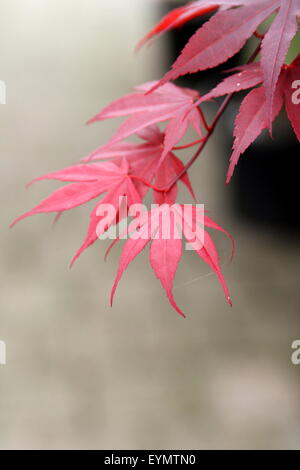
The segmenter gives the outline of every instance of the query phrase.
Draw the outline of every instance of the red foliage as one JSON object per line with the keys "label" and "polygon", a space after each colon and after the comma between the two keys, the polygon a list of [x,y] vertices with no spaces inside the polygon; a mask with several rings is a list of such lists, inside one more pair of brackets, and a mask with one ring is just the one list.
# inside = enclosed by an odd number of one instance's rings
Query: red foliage
{"label": "red foliage", "polygon": [[[185,185],[194,199],[194,193],[187,173],[211,137],[232,96],[239,91],[251,89],[242,102],[235,121],[233,150],[227,176],[228,183],[240,156],[266,127],[271,131],[273,122],[283,105],[296,135],[300,141],[300,53],[290,65],[285,64],[286,56],[291,42],[299,28],[300,0],[199,0],[176,9],[167,15],[148,33],[139,46],[170,29],[178,27],[190,20],[209,12],[217,12],[191,38],[169,71],[160,81],[147,83],[136,87],[135,91],[107,106],[88,122],[93,122],[119,117],[126,118],[107,144],[101,146],[76,165],[43,176],[35,180],[54,179],[70,183],[56,191],[33,209],[17,218],[13,224],[26,217],[39,213],[55,212],[59,214],[105,194],[92,211],[86,239],[76,254],[72,262],[101,235],[120,222],[124,216],[119,204],[120,197],[127,197],[127,208],[133,220],[126,231],[126,235],[134,235],[125,242],[111,298],[125,269],[150,241],[150,264],[163,287],[172,306],[183,316],[173,297],[172,284],[182,252],[182,239],[174,235],[180,230],[191,247],[208,264],[218,277],[229,303],[231,302],[214,243],[204,227],[225,231],[205,215],[203,225],[193,233],[189,224],[193,223],[200,210],[198,206],[188,206],[191,218],[186,216],[185,206],[177,204],[177,184],[179,180]],[[252,35],[259,37],[259,44],[247,64],[231,71],[233,73],[203,97],[196,91],[176,86],[169,82],[183,75],[215,67],[235,55]],[[226,96],[211,125],[207,124],[201,104],[221,96]],[[158,206],[139,215],[130,212],[133,206],[143,201],[150,187],[153,191],[154,201]],[[197,144],[199,148],[185,166],[174,152]],[[197,133],[197,141],[175,147],[184,137],[189,126]],[[256,29],[274,13],[275,16],[264,34],[257,34]],[[101,210],[109,203],[115,210],[114,216],[106,217]],[[173,227],[168,237],[162,236],[162,223],[169,228]],[[134,134],[144,141],[135,143],[125,140]],[[166,123],[162,132],[158,127],[157,123]],[[174,230],[171,220],[176,221]]]}

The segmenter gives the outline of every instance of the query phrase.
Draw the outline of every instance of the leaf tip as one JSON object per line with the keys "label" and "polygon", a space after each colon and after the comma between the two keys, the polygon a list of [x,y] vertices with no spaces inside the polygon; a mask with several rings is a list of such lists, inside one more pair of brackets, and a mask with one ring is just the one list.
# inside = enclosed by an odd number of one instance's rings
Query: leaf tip
{"label": "leaf tip", "polygon": [[13,220],[13,221],[9,226],[9,228],[13,228],[19,221],[27,217],[27,213],[26,213],[22,215]]}
{"label": "leaf tip", "polygon": [[89,125],[97,121],[98,120],[98,116],[95,116],[89,119],[89,120],[85,122],[85,125]]}

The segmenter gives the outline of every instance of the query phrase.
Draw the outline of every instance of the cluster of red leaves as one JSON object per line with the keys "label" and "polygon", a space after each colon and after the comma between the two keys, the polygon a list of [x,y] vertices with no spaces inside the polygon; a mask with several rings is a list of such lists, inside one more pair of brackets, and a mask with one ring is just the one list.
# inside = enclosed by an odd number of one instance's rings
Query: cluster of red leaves
{"label": "cluster of red leaves", "polygon": [[[163,157],[165,136],[155,124],[140,130],[137,134],[145,143],[117,142],[99,148],[83,159],[82,163],[37,178],[30,183],[46,179],[57,180],[70,183],[54,192],[33,209],[17,218],[13,224],[31,215],[52,212],[60,213],[74,208],[100,196],[106,194],[95,206],[90,215],[90,222],[85,240],[75,255],[71,264],[108,229],[121,221],[119,200],[125,195],[127,199],[128,209],[134,204],[141,203],[149,187],[145,182],[152,182],[154,200],[158,207],[146,213],[141,220],[136,218],[142,224],[139,228],[140,237],[129,237],[124,247],[113,292],[121,275],[128,265],[153,237],[150,252],[150,263],[156,275],[165,289],[170,302],[179,313],[184,315],[175,303],[172,293],[172,285],[178,263],[182,254],[182,240],[172,234],[167,239],[159,229],[161,223],[171,225],[172,214],[176,213],[177,221],[182,227],[186,239],[199,256],[209,265],[219,278],[228,302],[231,303],[226,283],[222,274],[215,245],[207,232],[202,229],[201,238],[205,240],[203,246],[197,248],[197,236],[196,240],[184,230],[186,223],[179,216],[179,212],[174,204],[177,196],[177,183],[167,192],[157,191],[156,187],[164,187],[172,177],[177,177],[184,167],[182,162],[173,152],[169,152]],[[116,216],[108,220],[104,208],[107,203],[115,207]],[[186,173],[179,178],[194,198],[193,189]],[[204,220],[205,226],[227,233],[205,215]],[[149,231],[149,220],[153,221],[153,215],[156,222]],[[143,235],[147,228],[150,236],[146,239]],[[161,215],[156,217],[154,216],[159,209]],[[101,219],[105,219],[105,225],[101,225]],[[195,212],[198,206],[191,205]]]}
{"label": "cluster of red leaves", "polygon": [[[185,135],[189,125],[196,133],[199,140],[184,147],[200,143],[200,147],[190,164],[195,160],[210,137],[221,113],[225,107],[219,113],[211,126],[207,125],[201,106],[203,102],[225,95],[229,97],[238,91],[253,88],[243,100],[235,122],[233,151],[227,176],[229,182],[240,156],[265,128],[271,128],[284,103],[288,117],[300,141],[300,118],[299,105],[293,101],[294,82],[300,79],[300,55],[289,66],[284,63],[289,46],[298,29],[298,18],[300,14],[300,0],[199,0],[176,9],[166,16],[141,42],[139,46],[168,30],[179,26],[192,19],[209,12],[217,12],[192,37],[170,70],[162,80],[138,86],[133,93],[117,100],[103,109],[89,123],[119,117],[127,117],[108,143],[98,148],[76,165],[45,175],[34,180],[52,179],[70,183],[57,190],[33,209],[16,219],[13,224],[22,219],[35,214],[52,212],[61,213],[100,197],[90,215],[90,222],[85,240],[73,258],[72,263],[110,227],[121,222],[124,212],[120,210],[119,199],[126,195],[128,208],[143,201],[150,187],[153,191],[153,197],[157,207],[134,219],[127,231],[139,235],[128,239],[124,246],[116,279],[112,290],[111,301],[121,276],[130,263],[150,243],[150,264],[163,287],[172,306],[183,316],[183,313],[176,304],[172,292],[173,281],[182,252],[182,239],[173,235],[163,237],[160,225],[162,220],[169,225],[175,221],[189,244],[217,275],[229,304],[231,302],[214,243],[204,227],[199,227],[196,235],[186,228],[188,223],[181,205],[177,204],[177,182],[181,181],[195,198],[187,172],[190,165],[185,166],[174,152],[182,147],[175,147]],[[214,67],[224,62],[239,51],[262,23],[275,13],[275,18],[264,35],[260,45],[261,60],[241,66],[206,95],[201,96],[196,91],[176,86],[170,82],[182,75]],[[101,209],[108,203],[115,208],[115,215],[108,220]],[[220,226],[204,215],[204,226],[221,231],[228,235]],[[191,221],[195,219],[199,208],[191,204]],[[136,143],[125,140],[133,135],[138,136],[144,142]],[[157,123],[166,123],[162,132]],[[200,246],[198,238],[204,241]]]}
{"label": "cluster of red leaves", "polygon": [[[201,71],[214,67],[226,61],[240,51],[247,41],[255,32],[259,26],[276,11],[277,15],[262,41],[261,54],[261,61],[266,101],[266,107],[268,126],[271,127],[275,91],[279,76],[290,44],[298,29],[297,17],[300,17],[300,0],[221,0],[217,2],[201,0],[186,6],[176,20],[174,26],[181,19],[181,24],[184,24],[184,15],[189,12],[196,16],[197,9],[199,15],[206,12],[209,7],[216,6],[223,7],[222,11],[219,11],[193,35],[169,71],[156,87],[184,75]],[[172,27],[172,17],[168,20],[164,19],[167,25],[165,29]],[[241,6],[238,8],[229,8],[234,6]],[[160,28],[161,33],[164,28]]]}

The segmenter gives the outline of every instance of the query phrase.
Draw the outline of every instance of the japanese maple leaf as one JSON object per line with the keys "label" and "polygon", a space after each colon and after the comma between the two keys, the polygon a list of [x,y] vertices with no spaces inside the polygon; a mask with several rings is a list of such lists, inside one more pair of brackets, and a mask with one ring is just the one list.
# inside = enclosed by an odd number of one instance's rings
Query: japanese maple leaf
{"label": "japanese maple leaf", "polygon": [[226,61],[239,51],[256,30],[258,26],[273,13],[278,12],[276,17],[265,36],[261,46],[262,60],[262,67],[266,97],[266,103],[269,129],[271,129],[275,91],[280,72],[289,46],[298,29],[297,17],[300,13],[300,0],[254,0],[246,2],[240,2],[240,7],[218,12],[195,33],[172,66],[170,70],[159,83],[154,86],[152,91],[166,83],[188,73],[193,73],[214,67]]}
{"label": "japanese maple leaf", "polygon": [[201,121],[201,117],[197,109],[190,106],[200,96],[197,92],[193,90],[176,86],[171,83],[166,83],[158,90],[150,95],[145,94],[159,82],[149,82],[140,86],[136,87],[136,92],[128,95],[115,101],[103,109],[102,111],[89,121],[89,123],[112,118],[126,116],[130,116],[119,128],[107,144],[107,147],[128,137],[158,122],[169,121],[165,130],[164,148],[159,163],[160,164],[169,152],[183,137],[189,124],[202,138]]}
{"label": "japanese maple leaf", "polygon": [[[163,144],[165,139],[165,134],[161,132],[157,125],[152,125],[138,132],[137,135],[146,142],[142,144],[137,144],[129,142],[118,142],[107,147],[106,145],[100,147],[83,160],[85,161],[109,159],[118,164],[125,158],[131,169],[131,175],[138,177],[149,183],[153,182],[154,187],[165,188],[174,177],[178,176],[184,167],[182,162],[173,152],[168,152],[158,169],[158,164],[164,150]],[[176,183],[169,192],[165,193],[154,190],[154,198],[156,203],[160,204],[163,202],[174,203],[176,199],[178,190]],[[194,199],[196,199],[188,176],[186,173],[179,179],[187,188]],[[148,189],[148,187],[136,178],[135,183],[142,199],[143,199]]]}
{"label": "japanese maple leaf", "polygon": [[[226,179],[226,183],[229,183],[233,173],[234,169],[238,162],[240,156],[256,139],[262,132],[263,130],[268,128],[268,117],[266,97],[264,87],[260,87],[254,89],[246,96],[242,102],[235,122],[233,151],[231,157]],[[277,86],[277,91],[275,95],[272,117],[272,122],[280,112],[283,102],[282,95]]]}
{"label": "japanese maple leaf", "polygon": [[[230,163],[226,181],[228,183],[232,176],[235,167],[238,162],[240,156],[269,125],[268,110],[268,105],[264,87],[260,87],[253,90],[246,96],[242,102],[237,116],[235,121],[233,153],[230,158]],[[288,117],[296,134],[300,142],[300,108],[299,104],[293,103],[292,96],[294,90],[292,87],[295,77],[299,77],[300,69],[300,62],[283,68],[276,87],[274,98],[274,104],[272,110],[272,123],[279,113],[284,102]]]}
{"label": "japanese maple leaf", "polygon": [[[12,226],[22,219],[36,214],[54,212],[61,213],[81,205],[106,193],[105,197],[99,202],[93,210],[90,216],[90,222],[87,234],[84,242],[73,259],[72,264],[86,248],[94,243],[101,234],[96,232],[97,227],[104,215],[98,215],[101,211],[101,207],[105,204],[111,204],[115,209],[115,213],[118,217],[119,209],[119,199],[123,196],[127,197],[128,206],[141,202],[140,196],[133,182],[128,176],[129,167],[127,162],[123,160],[121,166],[118,166],[112,162],[108,162],[94,163],[89,165],[85,164],[80,164],[36,178],[33,182],[41,180],[50,179],[72,183],[55,191],[34,208],[20,216],[12,223]],[[112,216],[106,227],[103,227],[103,232],[116,222],[116,217]]]}
{"label": "japanese maple leaf", "polygon": [[[223,288],[227,301],[231,306],[231,301],[226,283],[222,273],[216,248],[212,239],[202,226],[197,223],[201,210],[195,206],[163,204],[145,213],[140,214],[129,226],[127,232],[129,237],[124,246],[121,256],[118,270],[111,294],[111,305],[118,284],[122,275],[132,261],[147,245],[151,240],[150,253],[150,264],[165,290],[170,303],[177,312],[184,317],[184,313],[177,305],[173,296],[172,286],[178,265],[182,255],[182,233],[190,246],[211,268],[217,276]],[[226,233],[221,227],[202,213],[204,225]]]}
{"label": "japanese maple leaf", "polygon": [[[253,90],[245,97],[241,104],[239,112],[235,122],[233,152],[230,159],[230,164],[227,176],[227,183],[229,182],[240,156],[268,126],[268,106],[264,86]],[[280,111],[284,100],[287,114],[296,135],[300,142],[300,105],[293,101],[293,93],[296,91],[293,85],[300,76],[300,56],[298,56],[291,65],[285,65],[282,69],[276,88],[272,113],[272,123]],[[198,101],[195,106],[213,98],[236,92],[257,86],[263,82],[263,73],[260,63],[253,63],[245,66],[239,67],[238,72],[225,79],[212,90]]]}

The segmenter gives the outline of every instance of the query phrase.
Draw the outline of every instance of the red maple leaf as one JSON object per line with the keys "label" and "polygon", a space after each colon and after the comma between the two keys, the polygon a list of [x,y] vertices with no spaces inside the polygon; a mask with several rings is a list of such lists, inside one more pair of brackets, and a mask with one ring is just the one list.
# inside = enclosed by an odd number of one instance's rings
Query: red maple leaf
{"label": "red maple leaf", "polygon": [[189,124],[202,138],[201,121],[201,116],[198,109],[190,106],[200,96],[196,91],[185,88],[178,87],[171,83],[166,83],[158,90],[150,95],[145,94],[155,86],[158,82],[150,82],[136,87],[136,92],[130,94],[115,101],[106,107],[88,122],[90,123],[107,119],[125,116],[130,116],[119,128],[107,144],[107,147],[128,137],[158,122],[169,121],[165,129],[164,148],[159,163],[160,164],[168,153],[184,136]]}
{"label": "red maple leaf", "polygon": [[[235,121],[233,151],[231,157],[226,179],[226,183],[229,183],[233,173],[234,169],[238,162],[240,156],[256,139],[262,132],[263,130],[268,128],[268,119],[267,104],[264,87],[259,87],[251,91],[244,99],[241,104],[240,109]],[[282,94],[278,86],[275,96],[272,117],[272,123],[280,111],[283,103]]]}
{"label": "red maple leaf", "polygon": [[[172,286],[178,265],[182,255],[182,233],[190,246],[211,268],[217,276],[223,288],[227,301],[231,306],[231,300],[225,280],[222,273],[215,245],[209,234],[205,231],[203,226],[197,224],[201,210],[195,206],[163,204],[145,213],[140,214],[128,227],[126,231],[129,237],[123,248],[117,274],[111,294],[111,304],[121,276],[133,260],[146,246],[151,240],[150,255],[150,264],[165,290],[170,303],[180,315],[185,316],[181,309],[177,305],[172,294]],[[231,238],[227,232],[202,213],[204,225],[224,232]]]}
{"label": "red maple leaf", "polygon": [[[119,166],[112,162],[106,162],[89,164],[80,164],[55,172],[44,175],[35,179],[32,182],[49,179],[72,183],[55,191],[38,205],[31,210],[18,217],[11,225],[12,226],[21,220],[25,218],[36,214],[54,212],[61,213],[79,206],[106,193],[105,197],[99,202],[93,210],[90,216],[90,222],[85,241],[76,254],[72,261],[72,264],[85,249],[96,241],[100,234],[96,229],[99,223],[104,216],[99,214],[103,204],[111,204],[115,209],[115,213],[118,217],[120,199],[123,195],[127,197],[128,206],[141,202],[141,198],[132,179],[128,177],[129,173],[129,166],[124,158]],[[103,228],[103,232],[108,229],[110,225],[117,223],[116,217],[112,217],[107,226]]]}
{"label": "red maple leaf", "polygon": [[[235,122],[233,152],[230,159],[230,164],[227,176],[227,183],[229,182],[240,156],[268,126],[268,106],[264,86],[251,91],[244,99],[241,104],[239,112]],[[300,142],[300,105],[293,101],[293,94],[295,90],[293,87],[294,82],[300,77],[300,54],[291,65],[286,65],[282,68],[276,88],[274,98],[274,104],[272,114],[272,123],[280,111],[284,100],[287,114],[296,135]],[[195,106],[213,98],[233,93],[253,87],[263,82],[263,75],[262,68],[260,63],[255,63],[239,67],[238,72],[225,79],[212,90],[195,103]]]}
{"label": "red maple leaf", "polygon": [[[132,176],[141,178],[140,182],[136,177],[136,185],[140,193],[142,200],[149,188],[142,181],[153,182],[154,187],[164,188],[174,177],[178,176],[184,167],[182,161],[172,152],[168,152],[164,158],[158,169],[158,164],[162,159],[164,148],[163,144],[165,139],[165,134],[161,132],[157,125],[152,125],[137,133],[138,136],[147,142],[142,144],[137,144],[129,142],[118,142],[109,146],[105,145],[99,148],[83,159],[85,161],[108,159],[118,164],[124,157],[130,166]],[[178,191],[176,183],[170,191],[165,193],[154,190],[154,198],[156,203],[161,204],[162,202],[175,203]],[[195,200],[195,196],[188,176],[185,172],[180,178],[182,182],[187,188]]]}

